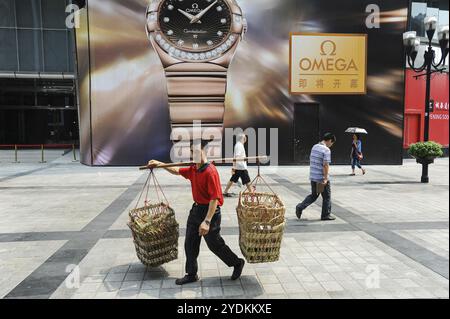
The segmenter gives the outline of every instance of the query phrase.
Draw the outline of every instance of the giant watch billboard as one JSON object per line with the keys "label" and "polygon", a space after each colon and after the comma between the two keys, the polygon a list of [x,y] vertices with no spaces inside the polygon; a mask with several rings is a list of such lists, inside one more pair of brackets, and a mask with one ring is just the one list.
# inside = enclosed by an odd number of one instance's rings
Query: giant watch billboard
{"label": "giant watch billboard", "polygon": [[[186,128],[186,123],[200,119],[212,127],[231,128],[278,128],[279,159],[282,164],[297,164],[296,147],[306,152],[322,133],[330,131],[337,135],[338,141],[334,149],[334,163],[348,163],[349,143],[344,132],[348,126],[363,126],[370,132],[364,147],[367,163],[397,164],[401,162],[404,88],[403,55],[401,35],[406,28],[408,1],[380,0],[379,28],[369,27],[366,22],[368,15],[366,9],[371,2],[359,0],[343,0],[338,3],[330,0],[307,1],[303,0],[214,0],[155,1],[153,6],[146,0],[88,0],[83,13],[82,28],[76,29],[80,112],[82,162],[89,165],[140,165],[152,158],[168,161],[173,142],[174,127]],[[355,55],[345,59],[348,73],[359,75],[346,83],[343,75],[326,89],[327,95],[310,89],[294,92],[290,86],[290,34],[359,34],[361,40],[354,49]],[[318,41],[318,58],[322,53],[329,55],[342,49],[336,41],[325,43]],[[295,129],[299,125],[312,132],[298,144],[295,138]],[[311,105],[316,105],[319,111],[312,117],[301,110],[309,110]],[[344,82],[350,86],[339,92],[338,84]],[[341,60],[334,64],[338,71],[344,64]],[[310,129],[301,123],[319,123]],[[180,61],[176,67],[169,70],[174,59]],[[314,62],[314,52],[305,52],[310,57]],[[309,68],[305,59],[301,67]],[[320,79],[314,78],[315,86]]]}

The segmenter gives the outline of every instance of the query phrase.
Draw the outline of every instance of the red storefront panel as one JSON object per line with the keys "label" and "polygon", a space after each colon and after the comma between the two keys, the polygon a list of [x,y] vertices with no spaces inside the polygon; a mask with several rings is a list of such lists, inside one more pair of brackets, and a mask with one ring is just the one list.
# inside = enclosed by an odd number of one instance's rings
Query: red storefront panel
{"label": "red storefront panel", "polygon": [[[423,140],[424,132],[424,108],[425,100],[426,80],[425,76],[415,79],[414,76],[418,74],[411,70],[407,70],[406,77],[405,115],[404,142],[404,147],[407,148],[411,144]],[[449,78],[448,73],[441,74],[437,73],[432,75],[431,94],[431,98],[435,103],[434,111],[430,116],[430,140],[435,141],[447,147],[449,146]]]}

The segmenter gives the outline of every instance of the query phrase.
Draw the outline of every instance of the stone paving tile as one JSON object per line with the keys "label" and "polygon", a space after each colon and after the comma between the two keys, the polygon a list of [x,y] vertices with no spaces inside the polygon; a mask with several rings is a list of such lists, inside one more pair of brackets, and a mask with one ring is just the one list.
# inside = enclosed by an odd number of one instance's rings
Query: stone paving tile
{"label": "stone paving tile", "polygon": [[286,292],[281,284],[277,283],[275,284],[263,284],[262,286],[266,294],[283,294]]}
{"label": "stone paving tile", "polygon": [[109,292],[118,291],[122,285],[122,282],[118,281],[119,282],[106,282],[106,281],[102,283],[97,291],[98,292]]}
{"label": "stone paving tile", "polygon": [[181,288],[162,288],[160,291],[160,298],[163,299],[177,299],[181,298],[182,295],[180,294],[182,293]]}
{"label": "stone paving tile", "polygon": [[395,279],[394,281],[400,286],[404,288],[416,288],[420,286],[412,280],[410,279]]}
{"label": "stone paving tile", "polygon": [[203,286],[202,290],[203,296],[203,297],[207,298],[211,298],[222,297],[223,295],[223,291],[221,286]]}
{"label": "stone paving tile", "polygon": [[338,279],[337,283],[344,289],[350,291],[359,291],[365,289],[356,281],[352,280],[344,281],[339,281]]}
{"label": "stone paving tile", "polygon": [[124,281],[142,281],[144,277],[145,272],[138,272],[134,273],[132,272],[128,272],[124,278]]}
{"label": "stone paving tile", "polygon": [[109,273],[106,277],[104,281],[107,282],[121,282],[125,279],[126,273]]}
{"label": "stone paving tile", "polygon": [[325,290],[323,286],[320,283],[316,282],[306,282],[302,283],[303,288],[309,293],[314,292],[325,292]]}
{"label": "stone paving tile", "polygon": [[86,293],[95,293],[102,285],[102,283],[83,283],[77,291],[77,293],[83,294]]}
{"label": "stone paving tile", "polygon": [[276,276],[279,282],[282,283],[288,283],[297,282],[297,280],[295,276],[291,273],[289,272],[288,272],[281,274],[277,274]]}
{"label": "stone paving tile", "polygon": [[317,281],[322,282],[326,282],[333,281],[334,279],[334,278],[330,273],[324,272],[326,273],[319,273],[313,274],[313,275]]}
{"label": "stone paving tile", "polygon": [[334,281],[324,281],[326,282],[321,282],[321,284],[325,289],[327,292],[331,292],[344,291],[344,289],[338,282]]}
{"label": "stone paving tile", "polygon": [[96,295],[95,293],[78,293],[74,294],[71,298],[72,299],[94,299]]}
{"label": "stone paving tile", "polygon": [[282,286],[285,292],[289,294],[300,293],[306,292],[302,285],[301,284],[297,282],[298,283],[293,282],[295,283],[282,283]]}
{"label": "stone paving tile", "polygon": [[279,283],[279,279],[274,275],[262,275],[258,276],[259,281],[263,284],[275,284]]}
{"label": "stone paving tile", "polygon": [[139,290],[137,289],[131,289],[129,290],[120,290],[117,292],[116,299],[137,299],[138,293],[139,295]]}
{"label": "stone paving tile", "polygon": [[117,291],[114,291],[110,292],[97,292],[94,297],[94,299],[115,299],[117,295],[118,292]]}
{"label": "stone paving tile", "polygon": [[223,286],[224,296],[240,296],[244,295],[244,291],[242,287],[240,286]]}
{"label": "stone paving tile", "polygon": [[373,290],[369,290],[369,292],[373,298],[378,299],[390,299],[394,298],[394,297],[393,293],[389,290],[381,289],[371,289]]}
{"label": "stone paving tile", "polygon": [[333,299],[353,299],[353,296],[351,292],[349,291],[343,290],[339,290],[341,291],[328,291],[329,296]]}
{"label": "stone paving tile", "polygon": [[221,286],[221,278],[219,277],[203,277],[201,281],[201,286],[204,287],[212,287]]}
{"label": "stone paving tile", "polygon": [[92,275],[87,277],[86,277],[83,282],[84,283],[92,283],[103,282],[105,280],[106,276],[107,275]]}
{"label": "stone paving tile", "polygon": [[182,290],[181,297],[184,299],[190,299],[199,298],[203,297],[202,290],[202,288],[200,287],[193,288],[191,287],[183,287]]}
{"label": "stone paving tile", "polygon": [[121,292],[123,290],[138,290],[141,288],[142,282],[143,281],[124,281],[121,286],[120,288]]}
{"label": "stone paving tile", "polygon": [[252,297],[256,297],[260,296],[264,294],[264,289],[261,285],[257,284],[256,285],[248,284],[242,285],[242,286],[244,290],[245,296]]}
{"label": "stone paving tile", "polygon": [[151,290],[160,289],[162,286],[162,280],[147,280],[143,281],[141,286],[141,290]]}
{"label": "stone paving tile", "polygon": [[331,299],[331,297],[329,293],[325,291],[312,291],[308,292],[308,294],[311,299]]}
{"label": "stone paving tile", "polygon": [[138,293],[137,298],[138,299],[159,299],[160,295],[160,289],[150,289],[146,290],[142,290]]}

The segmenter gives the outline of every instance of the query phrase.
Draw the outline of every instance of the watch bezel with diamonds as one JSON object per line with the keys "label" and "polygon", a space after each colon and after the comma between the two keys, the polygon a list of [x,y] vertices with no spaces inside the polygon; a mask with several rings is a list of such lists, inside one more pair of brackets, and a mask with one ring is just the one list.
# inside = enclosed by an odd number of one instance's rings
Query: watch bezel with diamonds
{"label": "watch bezel with diamonds", "polygon": [[147,25],[146,29],[148,38],[168,55],[174,59],[187,62],[205,62],[212,61],[221,57],[236,46],[246,29],[246,21],[239,6],[232,0],[222,0],[228,7],[233,18],[232,19],[229,33],[221,43],[214,47],[205,51],[193,52],[187,49],[182,49],[177,47],[168,40],[161,30],[159,23],[159,15],[160,9],[165,0],[155,0],[147,7]]}

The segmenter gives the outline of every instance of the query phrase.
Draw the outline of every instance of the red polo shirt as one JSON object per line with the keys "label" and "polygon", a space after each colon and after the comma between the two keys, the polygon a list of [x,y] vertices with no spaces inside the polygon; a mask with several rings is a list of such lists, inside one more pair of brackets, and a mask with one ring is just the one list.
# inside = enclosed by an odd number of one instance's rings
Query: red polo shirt
{"label": "red polo shirt", "polygon": [[222,206],[224,201],[222,192],[220,179],[216,167],[212,164],[206,164],[198,170],[197,169],[195,164],[187,168],[181,168],[179,171],[180,175],[191,181],[191,183],[193,200],[198,204],[203,205],[208,205],[213,199],[218,199],[218,206]]}

